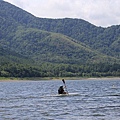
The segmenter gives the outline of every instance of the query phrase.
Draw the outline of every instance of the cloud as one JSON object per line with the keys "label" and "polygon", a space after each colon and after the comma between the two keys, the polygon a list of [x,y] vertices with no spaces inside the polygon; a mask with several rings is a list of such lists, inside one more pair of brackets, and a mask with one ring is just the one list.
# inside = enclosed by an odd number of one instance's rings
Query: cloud
{"label": "cloud", "polygon": [[67,17],[72,18],[78,18],[83,19],[89,22],[98,26],[108,26],[120,24],[120,14],[119,10],[120,4],[120,0],[5,0],[33,14],[38,17],[49,18],[63,18]]}

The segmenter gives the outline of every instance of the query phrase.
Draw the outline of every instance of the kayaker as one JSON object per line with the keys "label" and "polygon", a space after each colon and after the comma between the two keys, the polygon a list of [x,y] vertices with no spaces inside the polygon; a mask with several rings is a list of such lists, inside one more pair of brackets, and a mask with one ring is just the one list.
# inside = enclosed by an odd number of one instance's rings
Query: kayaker
{"label": "kayaker", "polygon": [[66,94],[65,90],[64,92],[64,87],[62,86],[60,86],[58,90],[58,94]]}

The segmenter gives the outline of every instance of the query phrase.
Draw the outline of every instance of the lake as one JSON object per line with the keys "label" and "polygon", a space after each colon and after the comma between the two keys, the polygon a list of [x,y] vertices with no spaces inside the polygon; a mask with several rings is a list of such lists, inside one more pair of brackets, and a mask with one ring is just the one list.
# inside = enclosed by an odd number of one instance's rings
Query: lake
{"label": "lake", "polygon": [[57,91],[60,85],[63,85],[62,81],[58,80],[40,81],[18,81],[0,82],[0,120],[120,120],[120,79],[109,80],[109,79],[105,80],[97,79],[86,80],[82,79],[84,80],[66,80],[66,84],[68,92],[71,93],[78,93],[78,95],[74,96],[69,96],[59,97],[55,95],[57,95]]}

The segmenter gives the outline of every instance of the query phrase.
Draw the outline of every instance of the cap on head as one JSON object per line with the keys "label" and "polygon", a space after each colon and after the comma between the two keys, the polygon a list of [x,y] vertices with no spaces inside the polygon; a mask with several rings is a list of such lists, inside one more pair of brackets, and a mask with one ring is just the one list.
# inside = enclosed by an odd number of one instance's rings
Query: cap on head
{"label": "cap on head", "polygon": [[63,86],[60,86],[60,88],[63,88]]}

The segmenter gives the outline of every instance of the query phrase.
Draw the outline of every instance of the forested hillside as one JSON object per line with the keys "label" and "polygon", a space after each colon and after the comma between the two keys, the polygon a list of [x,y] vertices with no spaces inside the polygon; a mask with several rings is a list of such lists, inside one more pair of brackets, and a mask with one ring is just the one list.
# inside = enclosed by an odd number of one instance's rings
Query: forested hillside
{"label": "forested hillside", "polygon": [[34,61],[30,60],[29,61],[28,57],[23,56],[13,51],[7,50],[9,49],[3,49],[0,45],[0,65],[3,63],[8,63],[6,62],[12,63],[10,62],[15,63],[24,63],[22,62],[26,63],[24,62],[29,63],[31,61],[31,63]]}
{"label": "forested hillside", "polygon": [[73,19],[69,18],[61,19],[51,19],[41,18],[37,18],[34,16],[8,3],[2,2],[2,4],[0,8],[0,10],[3,16],[12,21],[17,22],[17,24],[20,24],[24,26],[37,28],[42,30],[59,33],[66,35],[84,43],[92,48],[97,50],[105,54],[115,57],[120,58],[120,47],[119,49],[120,43],[120,25],[108,27],[108,28],[97,27],[93,25],[88,22],[81,19]]}
{"label": "forested hillside", "polygon": [[73,19],[69,18],[61,19],[54,19],[38,18],[15,6],[3,1],[0,1],[0,61],[1,66],[0,71],[0,76],[15,77],[35,77],[58,76],[116,76],[120,76],[120,34],[119,36],[120,30],[120,26],[112,26],[108,28],[104,28],[95,26],[86,21],[79,19]]}

